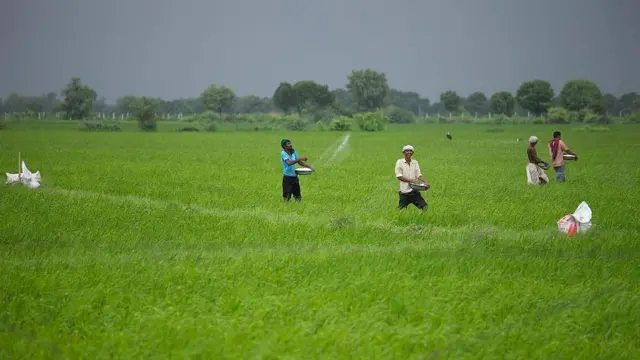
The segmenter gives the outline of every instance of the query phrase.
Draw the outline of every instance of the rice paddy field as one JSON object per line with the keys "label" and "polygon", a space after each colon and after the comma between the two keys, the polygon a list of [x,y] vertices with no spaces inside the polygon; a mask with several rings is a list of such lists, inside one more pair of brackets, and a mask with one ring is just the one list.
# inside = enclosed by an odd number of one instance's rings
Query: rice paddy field
{"label": "rice paddy field", "polygon": [[[17,184],[0,186],[0,359],[317,359],[449,359],[472,358],[529,359],[640,359],[640,125],[613,125],[606,128],[584,128],[579,125],[412,125],[391,127],[383,133],[275,132],[178,133],[174,131],[102,133],[79,132],[76,125],[54,124],[46,127],[18,126],[0,131],[0,171],[17,173],[19,152],[30,170],[42,173],[42,187],[33,190]],[[538,154],[549,162],[545,143],[558,128],[568,146],[580,157],[566,166],[567,183],[556,184],[553,170],[547,171],[552,183],[537,187],[527,185],[525,172],[527,139],[531,135],[539,136]],[[430,209],[422,215],[414,206],[399,213],[394,165],[403,145],[410,144],[432,189],[424,193]],[[300,177],[303,202],[283,204],[281,196],[280,140],[285,136],[316,170],[312,176]],[[593,209],[592,229],[571,238],[558,231],[556,221],[574,211],[583,200]],[[451,130],[453,141],[443,136]]]}

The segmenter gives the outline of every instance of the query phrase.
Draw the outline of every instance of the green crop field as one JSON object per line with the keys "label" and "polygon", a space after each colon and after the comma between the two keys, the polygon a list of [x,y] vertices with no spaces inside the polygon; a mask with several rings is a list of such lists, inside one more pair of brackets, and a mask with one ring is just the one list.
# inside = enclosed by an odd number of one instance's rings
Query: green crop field
{"label": "green crop field", "polygon": [[[392,127],[383,133],[295,132],[141,133],[134,130],[115,133],[77,132],[77,125],[53,124],[45,128],[15,127],[0,132],[0,171],[17,173],[19,152],[31,171],[40,171],[43,185],[36,190],[17,185],[0,187],[0,359],[70,358],[74,359],[147,358],[256,359],[366,358],[421,359],[485,358],[534,359],[640,359],[640,125],[617,125],[596,129],[572,125],[412,125]],[[526,184],[527,137],[539,136],[538,155],[548,161],[546,142],[557,127],[580,161],[567,163],[567,183],[555,184],[553,170],[547,171],[552,184],[535,188]],[[404,144],[415,146],[415,157],[433,188],[424,194],[430,209],[422,215],[414,206],[402,212],[396,210],[398,200],[394,166]],[[290,138],[295,149],[317,168],[313,175],[300,178],[303,202],[284,204],[281,197],[280,139]],[[556,222],[583,201],[593,209],[593,228],[570,239],[557,230]],[[452,141],[443,135],[451,130]]]}

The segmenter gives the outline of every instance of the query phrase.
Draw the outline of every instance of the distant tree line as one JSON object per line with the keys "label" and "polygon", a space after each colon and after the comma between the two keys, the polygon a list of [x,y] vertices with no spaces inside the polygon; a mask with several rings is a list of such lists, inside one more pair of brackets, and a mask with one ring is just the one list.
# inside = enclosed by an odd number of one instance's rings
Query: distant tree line
{"label": "distant tree line", "polygon": [[559,93],[555,92],[548,81],[537,79],[526,81],[515,92],[501,91],[488,95],[480,91],[474,92],[465,97],[452,90],[444,90],[437,101],[433,102],[417,93],[390,88],[386,74],[371,69],[353,70],[348,76],[345,88],[331,89],[326,85],[310,80],[304,80],[293,83],[282,82],[277,85],[271,97],[250,96],[237,96],[232,88],[215,83],[203,90],[199,97],[167,100],[151,97],[128,95],[118,98],[115,104],[109,104],[90,87],[82,83],[79,78],[73,78],[59,93],[51,92],[37,96],[26,96],[13,93],[4,99],[0,99],[0,112],[29,114],[46,113],[61,113],[66,119],[87,119],[97,114],[126,114],[137,117],[141,122],[142,126],[152,128],[156,114],[187,115],[214,112],[221,116],[225,114],[237,114],[282,113],[308,117],[314,121],[328,120],[341,116],[351,117],[355,114],[384,110],[392,123],[411,123],[418,117],[439,115],[446,116],[475,116],[500,115],[505,116],[520,115],[563,117],[578,113],[619,116],[640,111],[640,95],[634,92],[623,94],[619,97],[608,93],[603,94],[595,83],[581,79],[568,81]]}

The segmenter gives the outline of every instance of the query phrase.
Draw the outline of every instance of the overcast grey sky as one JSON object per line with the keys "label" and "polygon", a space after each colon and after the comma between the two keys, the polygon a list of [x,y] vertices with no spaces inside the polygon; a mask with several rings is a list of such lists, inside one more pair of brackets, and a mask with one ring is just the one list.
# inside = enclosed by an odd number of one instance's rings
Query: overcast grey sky
{"label": "overcast grey sky", "polygon": [[30,96],[59,90],[75,75],[111,102],[125,94],[157,96],[165,99],[196,96],[211,83],[229,85],[240,95],[252,94],[270,96],[281,81],[314,80],[334,88],[345,86],[350,70],[369,67],[386,73],[391,87],[418,92],[434,101],[443,90],[452,89],[465,96],[474,91],[516,90],[523,81],[535,78],[549,80],[557,92],[568,79],[585,78],[596,82],[603,91],[618,95],[630,91],[640,91],[640,1],[634,0],[247,0],[0,0],[0,96],[4,97],[13,91]]}

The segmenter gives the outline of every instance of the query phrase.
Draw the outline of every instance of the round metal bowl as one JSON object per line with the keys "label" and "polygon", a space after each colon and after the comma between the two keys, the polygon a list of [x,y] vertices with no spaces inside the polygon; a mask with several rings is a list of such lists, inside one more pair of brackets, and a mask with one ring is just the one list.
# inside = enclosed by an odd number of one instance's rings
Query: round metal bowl
{"label": "round metal bowl", "polygon": [[295,169],[296,174],[299,175],[310,175],[312,174],[314,170],[310,169],[311,168],[307,168],[301,167],[303,168],[299,168]]}
{"label": "round metal bowl", "polygon": [[428,190],[427,185],[425,184],[416,184],[410,183],[410,187],[414,190],[420,191],[424,191]]}
{"label": "round metal bowl", "polygon": [[576,158],[576,156],[569,154],[563,154],[563,159],[566,160],[575,160]]}

